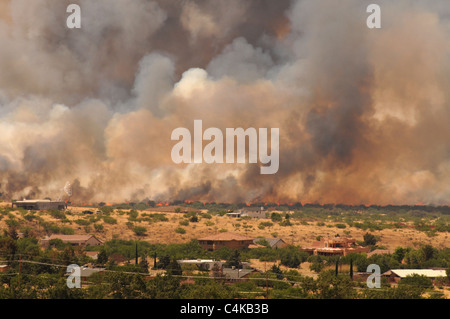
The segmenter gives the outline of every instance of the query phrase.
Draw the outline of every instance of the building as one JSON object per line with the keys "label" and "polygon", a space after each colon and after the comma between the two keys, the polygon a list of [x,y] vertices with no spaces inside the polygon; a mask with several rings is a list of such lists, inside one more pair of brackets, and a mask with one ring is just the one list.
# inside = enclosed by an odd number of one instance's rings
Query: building
{"label": "building", "polygon": [[241,216],[241,213],[239,212],[233,212],[225,214],[229,217],[238,218],[242,217]]}
{"label": "building", "polygon": [[53,209],[58,210],[62,210],[66,209],[66,203],[62,201],[40,200],[24,200],[20,201],[16,201],[12,202],[12,207],[22,208],[26,210],[51,210]]}
{"label": "building", "polygon": [[0,273],[4,273],[8,271],[10,267],[9,265],[3,264],[1,265],[0,266]]}
{"label": "building", "polygon": [[191,260],[177,260],[177,261],[180,265],[191,264],[196,265],[199,269],[204,270],[213,270],[215,266],[219,269],[223,268],[222,267],[222,262],[211,259],[195,259]]}
{"label": "building", "polygon": [[[99,273],[101,274],[102,273],[107,269],[103,268],[94,268],[87,265],[84,265],[79,268],[79,273],[81,281],[84,282],[88,281],[88,278],[93,275]],[[72,268],[72,272],[65,275],[67,276],[76,274],[76,270]]]}
{"label": "building", "polygon": [[89,257],[95,260],[99,259],[98,258],[98,256],[99,252],[97,251],[86,251],[84,254]]}
{"label": "building", "polygon": [[223,268],[222,270],[222,274],[227,281],[232,282],[237,281],[248,280],[249,275],[258,270],[251,268],[238,269],[236,268]]}
{"label": "building", "polygon": [[73,245],[74,246],[93,246],[102,245],[103,243],[93,235],[67,235],[53,234],[50,236],[48,236],[42,239],[41,240],[41,245],[45,247],[49,246],[51,240],[55,239],[59,239],[63,241],[65,243],[69,243]]}
{"label": "building", "polygon": [[382,274],[382,275],[389,279],[388,280],[388,281],[397,283],[398,282],[402,279],[408,276],[416,275],[420,275],[424,276],[433,280],[439,277],[446,277],[446,270],[444,269],[392,269]]}
{"label": "building", "polygon": [[278,248],[282,248],[287,246],[287,243],[283,240],[279,238],[257,238],[253,240],[253,243],[256,245],[260,245],[261,240],[262,241],[266,241],[269,245],[270,247],[274,249]]}
{"label": "building", "polygon": [[209,236],[198,239],[200,245],[205,249],[211,251],[217,250],[223,247],[226,247],[230,249],[235,249],[248,248],[249,245],[253,244],[253,238],[251,238],[237,234],[229,233],[219,233],[221,234],[213,235]]}
{"label": "building", "polygon": [[371,249],[368,247],[363,247],[356,244],[356,240],[352,238],[344,237],[336,237],[332,238],[321,238],[321,240],[314,243],[311,246],[300,249],[310,254],[326,256],[345,256],[350,253],[368,253]]}
{"label": "building", "polygon": [[241,217],[248,217],[255,218],[259,218],[261,219],[266,218],[266,212],[264,209],[264,207],[245,207],[235,211],[235,213],[239,213]]}

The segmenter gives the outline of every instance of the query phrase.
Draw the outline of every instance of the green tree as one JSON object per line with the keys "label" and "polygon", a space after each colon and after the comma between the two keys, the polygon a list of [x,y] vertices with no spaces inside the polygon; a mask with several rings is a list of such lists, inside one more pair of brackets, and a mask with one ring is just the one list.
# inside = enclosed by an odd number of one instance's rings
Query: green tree
{"label": "green tree", "polygon": [[423,275],[413,274],[414,275],[409,275],[399,281],[399,286],[404,285],[408,285],[425,289],[428,289],[433,287],[433,283],[432,283],[431,279]]}
{"label": "green tree", "polygon": [[405,249],[401,247],[397,247],[394,252],[393,255],[394,258],[400,263],[401,263],[405,256],[406,252],[406,250]]}
{"label": "green tree", "polygon": [[426,245],[422,247],[421,250],[425,259],[425,261],[427,261],[433,258],[435,252],[434,248],[430,245]]}
{"label": "green tree", "polygon": [[149,264],[147,260],[147,256],[145,255],[143,255],[140,260],[139,265],[145,273],[148,273],[149,269]]}
{"label": "green tree", "polygon": [[274,212],[271,215],[271,220],[274,222],[281,222],[282,220],[282,215],[278,213]]}
{"label": "green tree", "polygon": [[322,299],[351,299],[355,298],[357,294],[353,287],[352,282],[348,276],[335,276],[335,273],[332,271],[325,271],[320,273],[317,282],[318,296]]}
{"label": "green tree", "polygon": [[167,274],[175,276],[175,275],[180,276],[182,275],[182,269],[180,265],[175,258],[173,259],[172,259],[168,266],[167,265],[166,270]]}
{"label": "green tree", "polygon": [[157,268],[160,269],[166,269],[170,263],[171,261],[171,260],[170,256],[166,255],[160,257],[158,262],[157,264]]}
{"label": "green tree", "polygon": [[271,272],[275,274],[277,279],[280,280],[284,278],[284,275],[282,271],[279,266],[278,266],[274,264],[271,268],[270,271]]}
{"label": "green tree", "polygon": [[364,244],[366,246],[375,246],[377,242],[377,241],[376,237],[373,234],[367,233],[363,236]]}
{"label": "green tree", "polygon": [[101,250],[98,254],[97,258],[97,262],[102,265],[106,264],[108,261],[108,256],[105,250]]}
{"label": "green tree", "polygon": [[234,250],[229,258],[224,265],[226,267],[233,267],[240,268],[241,264],[240,256],[240,252],[238,250]]}

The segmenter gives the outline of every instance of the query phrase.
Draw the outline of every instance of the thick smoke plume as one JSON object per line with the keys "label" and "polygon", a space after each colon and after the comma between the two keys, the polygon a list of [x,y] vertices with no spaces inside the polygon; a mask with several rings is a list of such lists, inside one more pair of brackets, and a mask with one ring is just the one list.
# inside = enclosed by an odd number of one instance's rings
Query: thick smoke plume
{"label": "thick smoke plume", "polygon": [[[354,0],[289,1],[253,0],[95,0],[0,0],[0,189],[3,199],[57,197],[67,180],[73,184],[73,200],[79,202],[141,200],[147,198],[158,200],[195,200],[225,202],[307,202],[361,204],[449,204],[450,186],[450,8],[446,0],[417,0],[377,1],[382,9],[382,29],[368,29],[366,25],[368,1]],[[259,164],[201,164],[175,165],[171,159],[171,131],[178,127],[193,128],[194,119],[202,119],[204,127],[280,128],[280,168],[276,175],[260,175]],[[65,27],[69,3],[78,3],[82,10],[82,28],[71,30]]]}

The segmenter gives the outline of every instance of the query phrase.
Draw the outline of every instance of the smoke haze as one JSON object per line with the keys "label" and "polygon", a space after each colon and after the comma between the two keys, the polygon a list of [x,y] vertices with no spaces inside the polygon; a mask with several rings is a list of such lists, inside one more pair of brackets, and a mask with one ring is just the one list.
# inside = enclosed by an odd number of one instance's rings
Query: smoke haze
{"label": "smoke haze", "polygon": [[[368,0],[303,0],[295,1],[247,0],[95,0],[0,0],[0,191],[4,199],[56,197],[67,180],[73,184],[73,202],[143,200],[195,200],[225,202],[303,202],[365,204],[449,204],[450,192],[450,8],[446,0],[423,1],[419,0],[377,1],[382,9],[382,29],[368,29],[366,25]],[[261,175],[258,164],[174,164],[171,159],[171,132],[178,127],[193,129],[194,119],[201,119],[204,127],[280,128],[280,168],[276,175]],[[82,29],[66,29],[66,8],[71,3],[79,4],[82,11]]]}

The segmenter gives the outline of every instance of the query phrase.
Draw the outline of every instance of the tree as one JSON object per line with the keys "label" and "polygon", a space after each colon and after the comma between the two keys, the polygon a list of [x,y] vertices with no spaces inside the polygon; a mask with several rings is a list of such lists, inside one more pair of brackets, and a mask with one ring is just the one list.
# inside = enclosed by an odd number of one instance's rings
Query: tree
{"label": "tree", "polygon": [[336,261],[335,266],[335,275],[338,276],[339,270],[339,257]]}
{"label": "tree", "polygon": [[414,275],[409,275],[404,278],[400,280],[399,285],[408,285],[425,289],[432,288],[433,286],[431,279],[423,275],[413,274]]}
{"label": "tree", "polygon": [[15,226],[9,226],[8,229],[8,236],[12,239],[16,241],[19,238],[18,235],[17,231]]}
{"label": "tree", "polygon": [[175,275],[180,276],[182,275],[182,269],[180,265],[175,258],[173,259],[172,259],[170,263],[166,268],[166,270],[167,274],[175,276]]}
{"label": "tree", "polygon": [[97,262],[102,265],[106,264],[108,262],[108,258],[107,254],[105,250],[101,250],[98,254],[97,258]]}
{"label": "tree", "polygon": [[165,255],[161,257],[160,257],[158,262],[157,264],[157,268],[160,269],[166,269],[170,263],[171,261],[170,256],[166,255]]}
{"label": "tree", "polygon": [[377,241],[376,237],[373,234],[367,233],[363,236],[364,242],[364,246],[375,246],[377,242]]}
{"label": "tree", "polygon": [[274,222],[278,222],[282,221],[282,215],[278,213],[273,212],[271,215],[271,220]]}
{"label": "tree", "polygon": [[350,263],[350,277],[353,281],[353,261],[351,258]]}
{"label": "tree", "polygon": [[145,255],[141,257],[141,261],[140,259],[139,265],[145,273],[148,273],[149,269],[149,265],[147,260],[147,256]]}
{"label": "tree", "polygon": [[176,299],[180,298],[180,280],[170,275],[166,276],[157,275],[154,279],[148,281],[147,286],[147,297],[153,299]]}
{"label": "tree", "polygon": [[328,271],[325,271],[319,274],[317,282],[318,296],[322,299],[350,299],[355,298],[357,293],[353,288],[352,282],[349,277],[345,276],[335,276],[332,270]]}
{"label": "tree", "polygon": [[233,267],[240,268],[241,264],[240,259],[240,254],[238,250],[234,250],[231,255],[229,259],[226,261],[225,266],[228,267]]}
{"label": "tree", "polygon": [[421,249],[423,253],[425,260],[426,261],[430,260],[434,256],[435,252],[433,247],[430,245],[426,245],[421,248]]}
{"label": "tree", "polygon": [[394,258],[400,263],[401,263],[405,256],[406,252],[406,250],[405,249],[401,247],[397,247],[394,252],[393,255]]}
{"label": "tree", "polygon": [[279,266],[278,266],[274,264],[271,269],[270,271],[275,274],[277,279],[280,280],[284,278],[283,272],[282,271]]}

